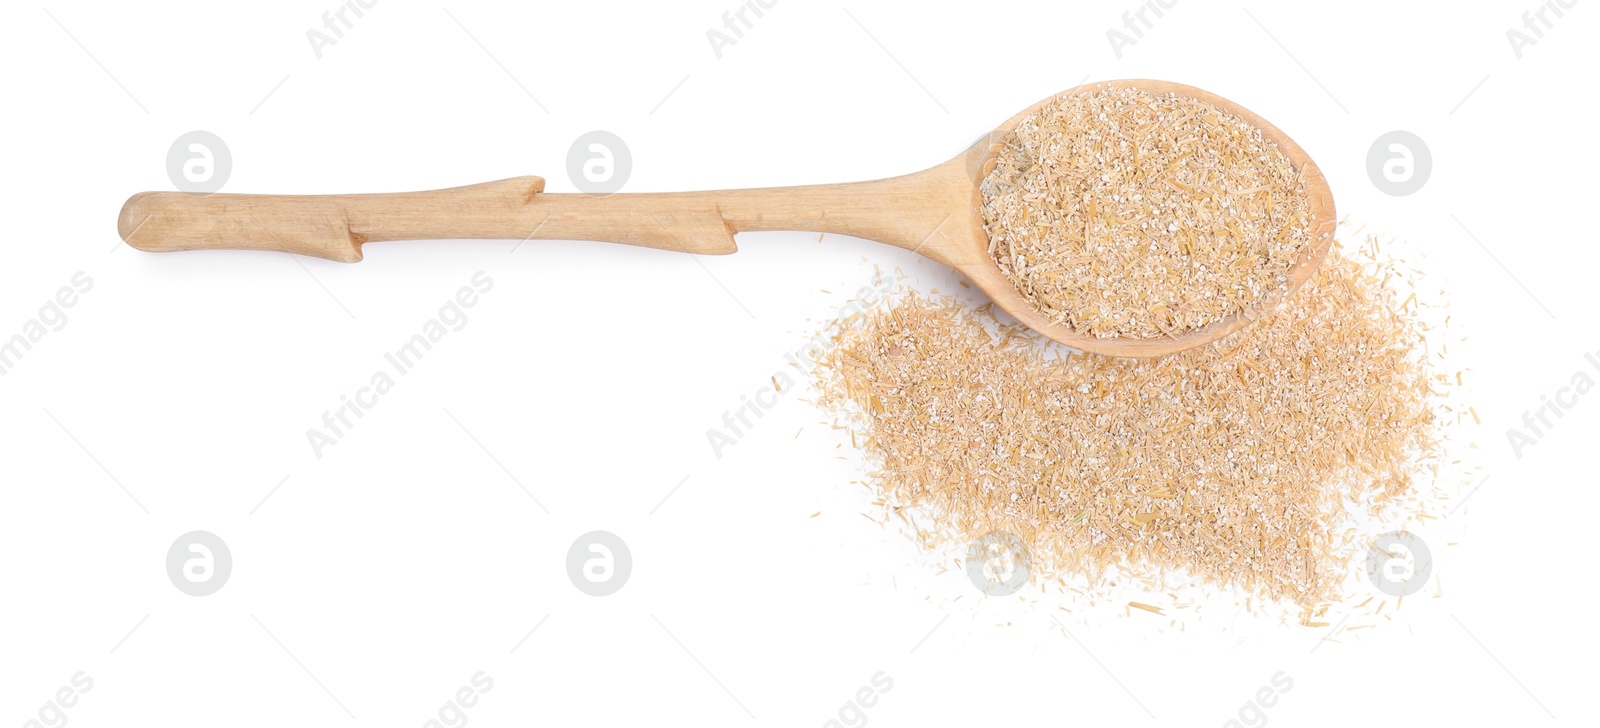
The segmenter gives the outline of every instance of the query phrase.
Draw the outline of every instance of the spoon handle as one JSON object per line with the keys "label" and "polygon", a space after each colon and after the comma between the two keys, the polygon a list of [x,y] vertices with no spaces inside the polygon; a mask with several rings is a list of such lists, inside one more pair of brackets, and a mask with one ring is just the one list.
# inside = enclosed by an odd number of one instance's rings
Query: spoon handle
{"label": "spoon handle", "polygon": [[119,215],[119,234],[132,247],[159,252],[205,249],[277,250],[350,263],[362,260],[362,244],[373,241],[433,239],[558,239],[603,241],[700,254],[726,254],[736,251],[732,233],[748,230],[802,230],[843,233],[908,247],[919,245],[951,210],[947,195],[929,195],[928,172],[883,180],[835,185],[705,192],[598,195],[544,193],[542,177],[521,177],[468,186],[423,192],[316,196],[219,194],[200,196],[179,192],[145,192],[130,197]]}

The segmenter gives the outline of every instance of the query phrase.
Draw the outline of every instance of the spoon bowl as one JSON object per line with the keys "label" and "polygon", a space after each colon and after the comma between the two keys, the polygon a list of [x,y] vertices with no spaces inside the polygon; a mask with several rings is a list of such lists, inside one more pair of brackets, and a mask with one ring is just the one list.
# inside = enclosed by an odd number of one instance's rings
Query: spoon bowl
{"label": "spoon bowl", "polygon": [[[119,234],[131,247],[157,252],[205,249],[274,250],[352,263],[361,260],[366,242],[429,239],[551,239],[604,241],[698,254],[735,253],[735,232],[791,230],[844,234],[894,245],[936,260],[966,275],[1006,313],[1052,340],[1080,350],[1118,357],[1158,357],[1211,342],[1234,332],[1308,280],[1331,246],[1336,218],[1331,192],[1319,168],[1291,138],[1249,110],[1201,89],[1165,81],[1127,80],[1084,85],[1050,97],[1017,114],[964,152],[942,164],[908,175],[866,182],[775,188],[678,193],[590,194],[545,192],[542,177],[522,177],[435,191],[354,195],[193,195],[180,192],[144,192],[129,198],[119,216]],[[1299,254],[1285,287],[1241,314],[1165,338],[1094,338],[1055,323],[1019,293],[992,258],[982,216],[981,182],[997,164],[1004,139],[1023,121],[1063,96],[1092,92],[1113,85],[1201,100],[1254,125],[1286,155],[1303,180],[1309,200],[1311,242]]]}
{"label": "spoon bowl", "polygon": [[[1023,324],[1053,340],[1078,349],[1111,356],[1130,357],[1163,356],[1219,340],[1240,329],[1275,306],[1309,280],[1330,249],[1337,220],[1333,197],[1326,179],[1314,161],[1293,139],[1263,118],[1236,103],[1196,87],[1158,80],[1123,80],[1086,84],[1049,97],[1013,116],[968,152],[968,163],[978,164],[974,189],[997,166],[1004,139],[1024,121],[1037,115],[1044,107],[1066,97],[1099,91],[1111,87],[1131,87],[1160,97],[1170,94],[1207,103],[1260,129],[1264,137],[1287,157],[1295,171],[1302,176],[1307,199],[1309,242],[1299,253],[1283,288],[1254,303],[1249,309],[1204,326],[1161,338],[1091,338],[1052,321],[1018,291],[988,252],[988,237],[980,216],[974,221],[976,228],[964,231],[969,238],[980,241],[981,256],[961,258],[961,264],[949,263],[974,281],[1000,307]],[[976,193],[973,204],[981,210],[982,193]]]}

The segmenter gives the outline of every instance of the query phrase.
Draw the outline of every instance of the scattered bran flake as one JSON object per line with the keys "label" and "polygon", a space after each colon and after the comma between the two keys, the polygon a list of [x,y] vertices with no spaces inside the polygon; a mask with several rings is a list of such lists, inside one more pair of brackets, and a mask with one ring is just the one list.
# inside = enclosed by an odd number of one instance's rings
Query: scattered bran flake
{"label": "scattered bran flake", "polygon": [[993,258],[1018,291],[1053,322],[1096,338],[1159,338],[1199,328],[1243,312],[1254,303],[1280,294],[1300,251],[1311,242],[1309,203],[1302,179],[1285,154],[1265,140],[1260,129],[1205,102],[1174,95],[1161,96],[1127,87],[1111,87],[1055,99],[1005,137],[996,167],[981,184],[982,210]]}
{"label": "scattered bran flake", "polygon": [[821,406],[846,418],[869,461],[869,483],[892,508],[918,508],[917,533],[929,548],[970,541],[996,529],[1019,535],[1032,551],[1035,579],[1077,580],[1091,600],[1117,581],[1222,587],[1303,610],[1307,620],[1341,599],[1340,585],[1362,538],[1351,521],[1412,503],[1431,462],[1436,471],[1441,438],[1435,375],[1414,300],[1397,296],[1380,265],[1345,255],[1336,245],[1309,284],[1251,326],[1211,345],[1158,359],[1121,359],[1074,352],[956,300],[905,291],[835,334],[833,345],[815,370]]}

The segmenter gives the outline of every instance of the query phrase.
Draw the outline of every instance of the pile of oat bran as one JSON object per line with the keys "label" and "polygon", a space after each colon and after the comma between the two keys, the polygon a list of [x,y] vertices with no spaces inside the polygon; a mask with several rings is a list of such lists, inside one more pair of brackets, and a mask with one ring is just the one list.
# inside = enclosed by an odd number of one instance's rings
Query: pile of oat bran
{"label": "pile of oat bran", "polygon": [[1156,360],[1117,359],[1073,352],[956,300],[907,291],[841,331],[815,374],[823,406],[847,418],[872,465],[869,481],[891,508],[922,512],[920,535],[930,543],[969,541],[994,529],[1016,534],[1029,544],[1038,573],[1071,576],[1094,585],[1111,574],[1162,579],[1173,574],[1311,610],[1335,599],[1349,559],[1347,520],[1356,512],[1406,498],[1416,475],[1427,468],[1439,450],[1439,391],[1449,382],[1429,367],[1415,301],[1382,265],[1334,250],[1309,284],[1259,322],[1213,345]]}

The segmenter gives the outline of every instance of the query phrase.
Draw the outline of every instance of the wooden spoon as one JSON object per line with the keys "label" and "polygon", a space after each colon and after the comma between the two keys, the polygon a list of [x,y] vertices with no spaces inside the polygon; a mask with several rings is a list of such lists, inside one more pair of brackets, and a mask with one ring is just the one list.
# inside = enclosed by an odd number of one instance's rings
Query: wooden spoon
{"label": "wooden spoon", "polygon": [[596,196],[579,193],[543,193],[543,178],[523,177],[435,191],[379,194],[303,196],[215,194],[203,197],[180,192],[143,192],[130,197],[119,214],[119,234],[130,246],[148,251],[235,249],[282,251],[346,262],[361,261],[363,244],[374,241],[432,239],[551,239],[604,241],[699,254],[735,253],[734,232],[783,230],[840,233],[899,246],[941,262],[966,275],[1016,320],[1056,341],[1078,349],[1113,356],[1140,357],[1165,355],[1216,340],[1238,329],[1306,281],[1329,249],[1336,220],[1332,196],[1322,173],[1301,147],[1270,123],[1235,103],[1197,88],[1163,81],[1128,80],[1083,85],[1060,95],[1086,93],[1109,85],[1130,86],[1156,94],[1172,93],[1208,102],[1259,127],[1303,175],[1310,200],[1312,244],[1300,253],[1285,292],[1256,304],[1252,311],[1165,339],[1091,338],[1050,321],[1015,289],[991,258],[981,212],[980,182],[995,167],[1002,140],[1022,121],[1058,97],[1048,98],[1016,115],[962,154],[933,168],[903,176],[867,182],[782,188]]}

